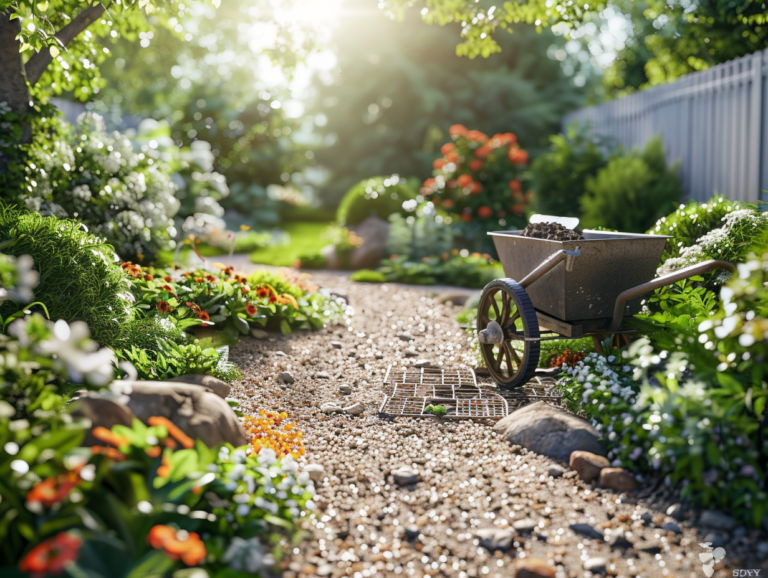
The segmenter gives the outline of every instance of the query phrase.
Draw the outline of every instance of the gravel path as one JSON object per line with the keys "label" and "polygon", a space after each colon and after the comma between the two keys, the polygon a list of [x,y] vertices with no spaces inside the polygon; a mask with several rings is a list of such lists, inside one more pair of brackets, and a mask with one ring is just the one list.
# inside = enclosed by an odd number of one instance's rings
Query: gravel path
{"label": "gravel path", "polygon": [[[699,543],[710,530],[692,528],[690,518],[677,521],[630,497],[594,487],[557,470],[553,461],[511,445],[492,430],[491,423],[410,418],[381,418],[377,412],[382,400],[382,381],[389,364],[407,365],[418,357],[405,357],[405,350],[414,347],[419,357],[447,367],[457,367],[471,359],[464,336],[453,318],[459,309],[430,297],[430,292],[387,285],[358,285],[339,275],[315,274],[313,282],[347,296],[354,312],[349,325],[338,325],[319,332],[242,341],[229,355],[246,376],[232,391],[247,413],[262,409],[286,411],[304,433],[307,462],[324,466],[324,480],[317,483],[319,509],[316,520],[306,525],[308,536],[281,564],[284,578],[320,576],[404,576],[511,577],[515,566],[539,557],[550,565],[539,569],[540,575],[572,578],[603,574],[625,576],[703,576]],[[726,543],[725,567],[714,575],[731,576],[731,568],[767,568],[768,550],[765,534],[715,529]],[[332,400],[346,406],[358,402],[366,406],[363,415],[322,414],[319,406]],[[422,478],[418,483],[400,486],[391,473],[405,466],[414,469]],[[296,378],[293,385],[279,385],[277,376],[287,370]],[[584,532],[601,532],[606,539],[592,539],[572,529],[574,524]],[[497,540],[503,548],[490,552],[482,538]],[[682,533],[660,529],[667,522],[679,523]],[[404,331],[416,337],[411,343],[397,338]],[[340,394],[341,385],[351,385],[350,395]]]}

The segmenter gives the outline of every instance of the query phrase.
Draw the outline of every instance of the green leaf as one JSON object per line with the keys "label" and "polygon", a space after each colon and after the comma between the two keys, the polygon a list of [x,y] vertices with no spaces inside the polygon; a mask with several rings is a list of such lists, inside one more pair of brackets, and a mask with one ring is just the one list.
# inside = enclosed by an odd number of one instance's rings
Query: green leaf
{"label": "green leaf", "polygon": [[134,565],[124,578],[148,578],[158,576],[162,576],[169,572],[177,563],[172,560],[162,552],[158,551],[152,551],[147,554]]}

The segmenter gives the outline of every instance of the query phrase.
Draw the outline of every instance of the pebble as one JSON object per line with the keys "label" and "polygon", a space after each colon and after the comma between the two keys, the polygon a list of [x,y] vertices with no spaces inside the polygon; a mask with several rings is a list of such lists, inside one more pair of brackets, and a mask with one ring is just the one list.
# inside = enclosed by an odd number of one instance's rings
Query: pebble
{"label": "pebble", "polygon": [[414,484],[420,481],[421,477],[419,474],[412,469],[408,467],[403,467],[396,470],[392,471],[393,478],[397,484],[402,486]]}
{"label": "pebble", "polygon": [[710,542],[714,548],[720,547],[724,547],[727,542],[725,538],[718,534],[714,533],[708,533],[704,538],[704,542]]}
{"label": "pebble", "polygon": [[278,383],[285,384],[291,384],[295,383],[295,379],[291,372],[286,371],[279,374],[277,378]]}
{"label": "pebble", "polygon": [[561,477],[565,474],[566,470],[562,466],[558,465],[551,465],[547,471],[548,475],[554,477],[552,478],[557,478]]}
{"label": "pebble", "polygon": [[529,533],[533,531],[537,527],[537,523],[529,518],[518,520],[513,523],[512,526],[516,531],[522,534]]}
{"label": "pebble", "polygon": [[608,562],[606,558],[598,557],[587,559],[584,563],[584,568],[585,570],[594,574],[600,574],[604,575],[607,570],[607,566]]}
{"label": "pebble", "polygon": [[346,384],[341,384],[339,387],[339,393],[342,395],[350,395],[352,392],[352,387]]}
{"label": "pebble", "polygon": [[482,547],[492,552],[497,550],[502,551],[506,551],[511,548],[514,537],[514,532],[509,528],[486,528],[478,530],[475,535]]}
{"label": "pebble", "polygon": [[409,525],[405,527],[404,531],[407,538],[412,540],[418,537],[420,533],[420,529],[414,525]]}
{"label": "pebble", "polygon": [[621,549],[625,549],[629,548],[633,546],[633,542],[627,537],[625,532],[620,532],[617,534],[613,534],[610,538],[608,542],[611,548]]}
{"label": "pebble", "polygon": [[671,531],[677,534],[681,534],[682,531],[679,525],[675,522],[665,522],[659,527],[663,530],[667,531]]}
{"label": "pebble", "polygon": [[360,402],[354,404],[343,409],[344,413],[351,415],[358,415],[362,414],[365,410],[365,406]]}
{"label": "pebble", "polygon": [[330,379],[330,375],[328,372],[322,371],[315,374],[315,377],[321,379]]}
{"label": "pebble", "polygon": [[325,477],[325,470],[323,466],[319,464],[310,463],[304,466],[303,471],[307,473],[312,481],[317,482],[322,482]]}
{"label": "pebble", "polygon": [[515,578],[555,578],[556,574],[555,568],[549,565],[546,560],[539,558],[523,558],[515,560]]}
{"label": "pebble", "polygon": [[677,503],[672,505],[666,510],[666,514],[679,521],[684,518],[684,509],[681,503]]}
{"label": "pebble", "polygon": [[402,332],[397,334],[397,336],[400,340],[404,341],[409,342],[414,340],[414,336],[411,334],[407,332]]}
{"label": "pebble", "polygon": [[335,413],[341,413],[345,410],[335,402],[329,402],[321,405],[320,410],[324,413],[328,414]]}
{"label": "pebble", "polygon": [[590,452],[578,450],[571,453],[569,461],[570,467],[577,472],[579,478],[585,481],[591,481],[598,478],[602,469],[610,466],[610,462],[605,457],[594,454]]}
{"label": "pebble", "polygon": [[603,533],[595,528],[591,525],[586,523],[576,523],[570,525],[569,528],[576,533],[592,539],[604,539]]}
{"label": "pebble", "polygon": [[700,525],[725,531],[729,531],[733,529],[736,524],[733,518],[722,512],[715,510],[705,510],[701,515],[699,521]]}
{"label": "pebble", "polygon": [[415,361],[414,361],[412,365],[413,367],[418,368],[427,368],[432,367],[432,364],[430,360],[424,359],[419,359]]}
{"label": "pebble", "polygon": [[418,356],[418,352],[416,350],[412,349],[406,349],[404,353],[405,357],[408,358],[416,357]]}
{"label": "pebble", "polygon": [[619,491],[630,491],[636,489],[637,483],[633,475],[622,468],[606,467],[599,471],[599,486]]}
{"label": "pebble", "polygon": [[331,341],[330,343],[331,347],[335,348],[336,349],[341,349],[343,345],[340,341]]}

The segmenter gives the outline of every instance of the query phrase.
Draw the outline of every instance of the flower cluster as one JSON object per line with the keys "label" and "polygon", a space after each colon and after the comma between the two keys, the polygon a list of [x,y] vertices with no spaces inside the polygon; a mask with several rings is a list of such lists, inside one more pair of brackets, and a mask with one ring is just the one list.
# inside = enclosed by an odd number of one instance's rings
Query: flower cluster
{"label": "flower cluster", "polygon": [[586,355],[584,351],[573,351],[566,348],[562,353],[553,356],[550,360],[550,367],[559,367],[563,365],[575,366],[579,362],[583,361]]}
{"label": "flower cluster", "polygon": [[467,223],[479,220],[485,227],[516,225],[521,227],[525,225],[523,215],[532,195],[532,191],[524,192],[523,172],[528,162],[528,153],[518,145],[516,136],[512,133],[497,134],[490,137],[477,130],[467,130],[463,125],[453,125],[449,131],[453,141],[443,145],[441,149],[443,157],[434,161],[435,176],[426,180],[421,189],[422,194],[444,209],[458,213],[462,221]]}
{"label": "flower cluster", "polygon": [[305,452],[302,439],[304,434],[296,428],[294,423],[283,423],[288,417],[284,411],[280,413],[260,410],[258,416],[244,416],[244,426],[251,438],[251,442],[254,452],[258,453],[264,449],[269,449],[281,456],[290,455],[296,458],[303,456]]}

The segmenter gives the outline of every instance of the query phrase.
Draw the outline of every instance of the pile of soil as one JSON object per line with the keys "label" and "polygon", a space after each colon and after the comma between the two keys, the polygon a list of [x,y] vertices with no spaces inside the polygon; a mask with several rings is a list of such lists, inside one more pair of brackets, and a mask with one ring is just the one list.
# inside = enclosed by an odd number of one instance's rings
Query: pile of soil
{"label": "pile of soil", "polygon": [[558,223],[543,223],[530,223],[523,231],[522,235],[528,237],[550,240],[562,241],[579,240],[585,239],[581,234],[569,229]]}

